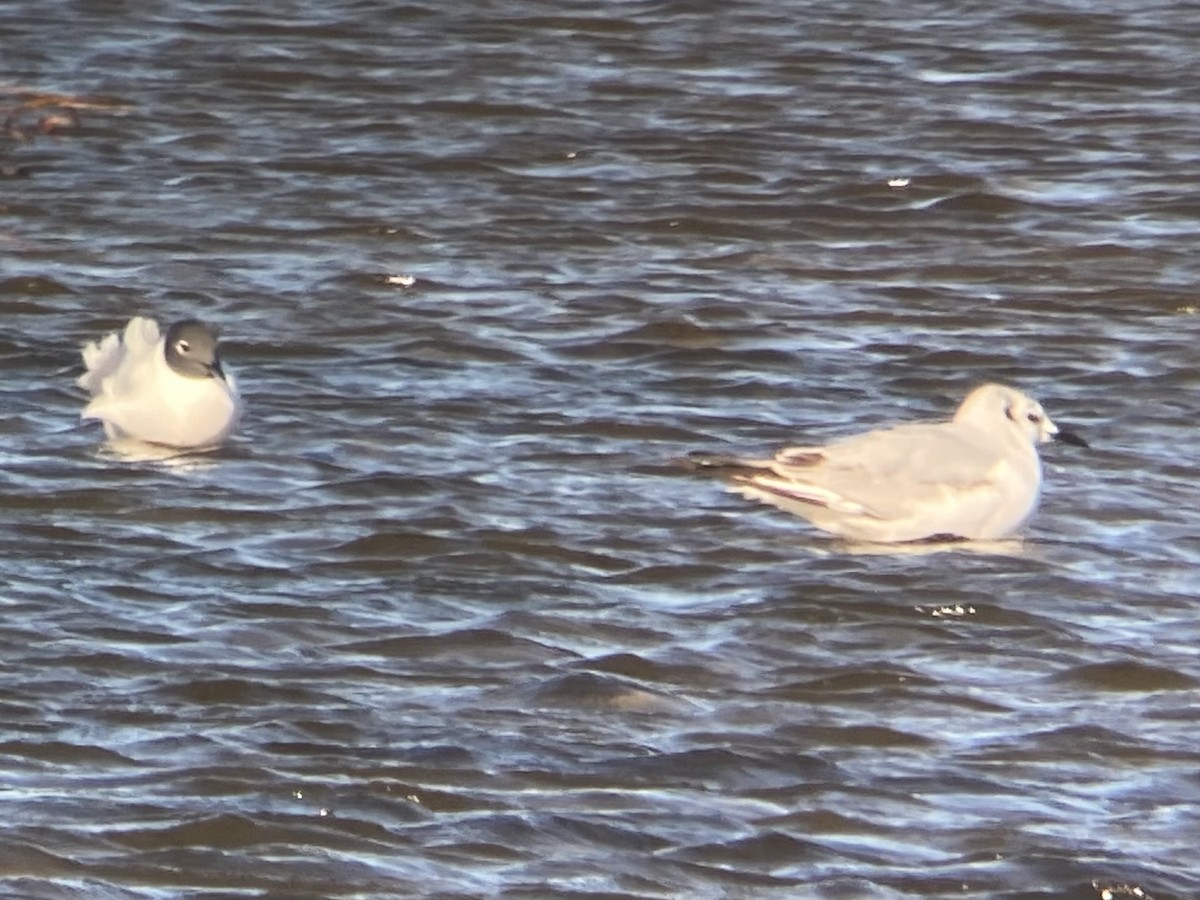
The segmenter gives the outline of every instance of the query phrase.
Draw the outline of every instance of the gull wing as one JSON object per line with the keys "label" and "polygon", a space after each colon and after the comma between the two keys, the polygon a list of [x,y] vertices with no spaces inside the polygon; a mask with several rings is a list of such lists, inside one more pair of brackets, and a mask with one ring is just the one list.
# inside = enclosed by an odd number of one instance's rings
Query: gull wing
{"label": "gull wing", "polygon": [[997,442],[990,442],[976,429],[948,423],[937,425],[905,425],[863,434],[822,447],[792,447],[781,451],[763,468],[733,476],[736,486],[744,493],[809,517],[820,516],[833,531],[846,531],[854,527],[843,520],[872,519],[878,524],[863,526],[883,528],[885,523],[912,523],[911,527],[923,532],[910,539],[937,534],[972,536],[1004,510],[1010,500],[1003,480],[1012,470]]}

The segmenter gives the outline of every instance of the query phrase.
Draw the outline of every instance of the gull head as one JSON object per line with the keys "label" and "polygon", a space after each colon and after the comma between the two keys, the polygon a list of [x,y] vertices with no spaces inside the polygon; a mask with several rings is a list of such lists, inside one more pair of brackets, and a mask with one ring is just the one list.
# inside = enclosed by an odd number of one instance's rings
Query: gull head
{"label": "gull head", "polygon": [[1086,446],[1082,439],[1070,432],[1062,432],[1047,415],[1039,402],[1016,389],[996,384],[985,384],[972,391],[961,404],[954,417],[956,423],[969,424],[992,433],[997,432],[1015,434],[1031,445],[1043,444],[1056,438],[1066,442]]}
{"label": "gull head", "polygon": [[172,324],[166,334],[164,342],[164,353],[166,361],[173,371],[185,377],[201,379],[206,378],[224,378],[219,356],[217,335],[211,327],[197,320],[187,319]]}

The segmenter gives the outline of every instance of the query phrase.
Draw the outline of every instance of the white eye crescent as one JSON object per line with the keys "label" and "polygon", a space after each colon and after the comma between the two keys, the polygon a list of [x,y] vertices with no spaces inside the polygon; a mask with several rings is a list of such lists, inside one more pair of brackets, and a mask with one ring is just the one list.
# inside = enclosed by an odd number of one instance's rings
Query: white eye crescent
{"label": "white eye crescent", "polygon": [[187,340],[182,339],[176,342],[175,349],[181,354],[186,354],[190,350],[190,346]]}

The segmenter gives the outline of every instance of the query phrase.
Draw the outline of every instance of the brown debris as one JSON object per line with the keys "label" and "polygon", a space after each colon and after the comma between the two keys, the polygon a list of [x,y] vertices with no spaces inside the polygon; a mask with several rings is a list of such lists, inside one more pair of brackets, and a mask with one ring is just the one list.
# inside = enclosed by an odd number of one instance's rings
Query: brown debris
{"label": "brown debris", "polygon": [[30,141],[41,135],[61,134],[79,126],[81,122],[80,110],[94,110],[113,112],[125,112],[131,106],[114,98],[79,96],[39,91],[15,85],[0,85],[0,137],[7,137],[19,141]]}

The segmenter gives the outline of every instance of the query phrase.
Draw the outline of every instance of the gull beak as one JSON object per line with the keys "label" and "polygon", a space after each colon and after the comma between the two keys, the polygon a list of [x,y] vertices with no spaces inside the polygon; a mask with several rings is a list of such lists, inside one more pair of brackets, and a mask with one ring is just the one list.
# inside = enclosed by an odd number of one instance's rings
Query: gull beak
{"label": "gull beak", "polygon": [[1059,429],[1054,436],[1055,441],[1083,448],[1090,448],[1090,444],[1082,437],[1076,433],[1071,431]]}
{"label": "gull beak", "polygon": [[1073,431],[1061,429],[1047,417],[1044,421],[1044,430],[1040,442],[1044,443],[1052,440],[1058,442],[1084,448],[1090,448],[1090,444],[1083,438]]}

